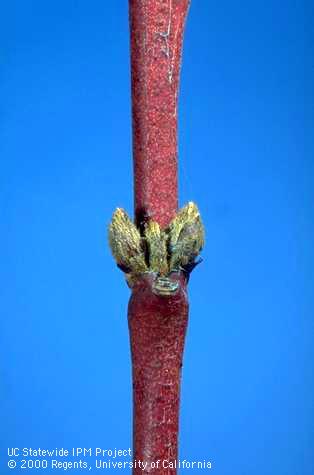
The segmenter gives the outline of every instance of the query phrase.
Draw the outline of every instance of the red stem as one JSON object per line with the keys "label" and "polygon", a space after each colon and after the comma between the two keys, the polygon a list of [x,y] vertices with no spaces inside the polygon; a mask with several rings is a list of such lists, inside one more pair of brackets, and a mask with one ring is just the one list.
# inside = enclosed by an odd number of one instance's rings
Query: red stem
{"label": "red stem", "polygon": [[130,12],[131,47],[132,93],[133,143],[135,206],[136,222],[139,224],[151,217],[163,227],[167,226],[176,213],[178,204],[177,179],[177,105],[179,74],[184,26],[190,0],[129,0]]}
{"label": "red stem", "polygon": [[172,475],[176,474],[175,464],[178,454],[178,429],[180,386],[180,380],[184,342],[188,317],[188,303],[186,291],[186,280],[182,274],[173,273],[171,278],[179,283],[179,288],[175,295],[166,298],[157,296],[152,293],[151,286],[154,279],[154,275],[147,275],[137,282],[133,290],[129,305],[129,327],[130,331],[133,371],[133,398],[134,410],[133,433],[133,460],[146,464],[143,471],[143,465],[135,467],[132,474],[163,474]]}
{"label": "red stem", "polygon": [[[177,212],[178,202],[177,161],[177,100],[183,33],[189,0],[129,0],[130,15],[132,87],[133,147],[135,203],[136,224],[141,228],[150,219],[157,221],[162,228],[166,227]],[[178,290],[171,296],[158,296],[152,291],[155,274],[143,274],[133,287],[129,307],[129,324],[132,356],[134,417],[133,422],[133,461],[147,464],[144,470],[142,465],[133,469],[133,474],[175,475],[177,469],[171,468],[178,456],[178,428],[181,367],[188,314],[188,303],[186,291],[186,279],[182,272],[171,273],[170,279],[178,284]]]}

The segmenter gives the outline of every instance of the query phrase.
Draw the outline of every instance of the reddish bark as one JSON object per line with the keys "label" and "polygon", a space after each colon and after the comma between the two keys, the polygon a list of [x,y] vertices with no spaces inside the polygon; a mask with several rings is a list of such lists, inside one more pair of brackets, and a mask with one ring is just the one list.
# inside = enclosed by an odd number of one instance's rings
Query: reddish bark
{"label": "reddish bark", "polygon": [[135,206],[136,219],[138,224],[149,217],[156,221],[163,227],[167,226],[176,213],[178,204],[177,181],[177,105],[179,73],[181,59],[182,41],[185,20],[190,0],[129,0],[130,12],[131,47],[132,93],[133,143]]}
{"label": "reddish bark", "polygon": [[[166,227],[177,212],[178,202],[177,161],[177,102],[183,31],[189,0],[129,0],[130,15],[132,86],[133,147],[136,224],[141,228],[149,218],[157,221],[162,228]],[[183,273],[173,272],[170,279],[179,283],[177,291],[171,296],[156,295],[152,289],[154,274],[143,274],[132,288],[132,294],[129,304],[129,324],[132,356],[134,417],[133,424],[133,460],[148,463],[147,469],[135,468],[133,474],[175,475],[176,469],[162,468],[163,460],[175,462],[178,454],[177,448],[181,366],[188,313],[188,303],[186,291],[186,277]],[[160,460],[158,468],[152,468],[151,463]]]}
{"label": "reddish bark", "polygon": [[133,369],[133,401],[134,405],[133,438],[133,460],[147,463],[146,470],[138,467],[133,470],[134,475],[145,474],[164,474],[171,475],[176,474],[176,470],[167,468],[169,464],[177,460],[178,452],[177,444],[180,390],[180,379],[184,342],[188,317],[188,303],[186,291],[186,279],[182,273],[172,273],[171,279],[179,283],[178,289],[172,297],[162,297],[154,295],[151,288],[154,278],[151,274],[145,275],[135,284],[129,304],[129,326],[130,332]]}

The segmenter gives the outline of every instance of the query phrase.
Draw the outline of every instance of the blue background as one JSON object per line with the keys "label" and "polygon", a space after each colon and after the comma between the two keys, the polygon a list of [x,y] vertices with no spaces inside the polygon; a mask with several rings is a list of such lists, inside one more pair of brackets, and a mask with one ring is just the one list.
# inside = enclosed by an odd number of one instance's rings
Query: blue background
{"label": "blue background", "polygon": [[[313,234],[313,77],[313,7],[310,2],[269,0],[248,2],[194,0],[190,9],[185,38],[179,110],[180,205],[195,199],[201,210],[208,234],[202,262],[190,279],[191,309],[183,372],[180,444],[180,459],[212,461],[216,475],[313,475],[313,289],[314,267]],[[126,309],[129,291],[108,250],[106,228],[115,207],[122,206],[132,215],[132,177],[128,16],[127,1],[11,1],[1,3],[1,233],[1,340],[0,344],[1,394],[1,475],[17,473],[7,468],[7,447],[79,447],[128,448],[131,444],[131,375]]]}

